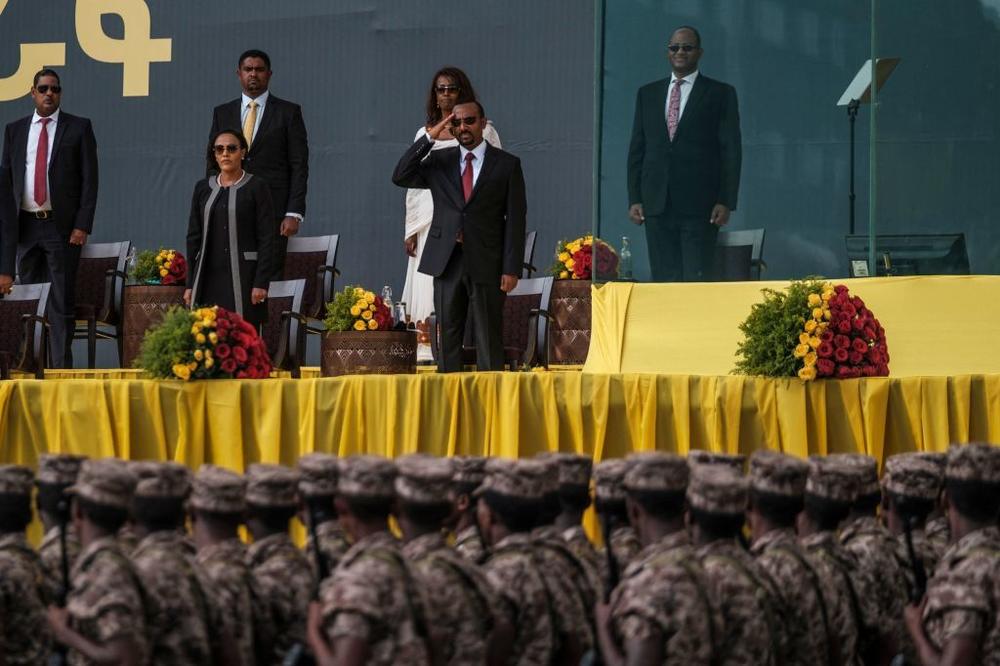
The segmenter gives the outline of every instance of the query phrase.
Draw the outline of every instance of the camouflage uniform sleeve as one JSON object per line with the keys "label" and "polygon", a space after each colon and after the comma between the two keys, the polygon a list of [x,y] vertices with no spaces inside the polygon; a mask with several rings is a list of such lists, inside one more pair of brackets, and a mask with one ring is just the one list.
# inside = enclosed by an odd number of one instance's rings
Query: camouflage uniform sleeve
{"label": "camouflage uniform sleeve", "polygon": [[614,591],[611,601],[611,611],[613,635],[622,644],[628,640],[644,640],[659,636],[663,638],[663,631],[669,621],[663,609],[663,604],[654,604],[649,593],[657,584],[645,571],[640,571],[621,583]]}
{"label": "camouflage uniform sleeve", "polygon": [[951,639],[961,636],[979,638],[983,636],[986,630],[986,621],[990,612],[990,601],[982,580],[978,581],[957,571],[951,571],[932,579],[929,586],[927,606],[924,613],[925,623],[931,627],[931,639],[942,649]]}
{"label": "camouflage uniform sleeve", "polygon": [[517,626],[518,610],[523,601],[519,593],[523,581],[516,580],[518,572],[515,568],[506,566],[504,558],[500,557],[489,561],[484,568],[486,578],[494,592],[495,601],[494,606],[497,617],[505,621],[512,626]]}
{"label": "camouflage uniform sleeve", "polygon": [[333,576],[324,582],[321,592],[322,614],[322,627],[325,636],[331,643],[341,636],[352,636],[370,642],[384,623],[386,602],[391,602],[391,595],[382,589],[386,582],[394,582],[398,576],[391,570],[389,564],[373,557],[362,557],[347,567],[339,567]]}
{"label": "camouflage uniform sleeve", "polygon": [[75,585],[72,596],[68,600],[67,609],[75,627],[82,625],[90,629],[84,633],[89,639],[102,644],[117,639],[145,633],[143,602],[136,587],[136,581],[114,560],[109,557],[100,557],[93,564],[86,579]]}

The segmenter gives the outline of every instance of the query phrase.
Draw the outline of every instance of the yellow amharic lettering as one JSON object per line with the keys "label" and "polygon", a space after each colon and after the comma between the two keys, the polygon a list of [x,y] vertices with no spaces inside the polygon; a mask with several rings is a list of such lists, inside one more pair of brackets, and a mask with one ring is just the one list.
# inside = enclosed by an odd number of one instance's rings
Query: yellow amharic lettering
{"label": "yellow amharic lettering", "polygon": [[[65,64],[65,43],[33,43],[20,45],[20,61],[17,69],[12,75],[0,79],[0,101],[7,101],[19,98],[30,90],[35,72],[46,66],[61,66]],[[9,0],[0,0],[0,14],[2,14]]]}

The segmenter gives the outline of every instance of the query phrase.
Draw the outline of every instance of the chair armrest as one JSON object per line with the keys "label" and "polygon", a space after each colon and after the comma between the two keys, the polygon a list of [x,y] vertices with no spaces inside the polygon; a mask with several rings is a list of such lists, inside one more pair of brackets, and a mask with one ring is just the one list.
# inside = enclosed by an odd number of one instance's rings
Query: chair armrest
{"label": "chair armrest", "polygon": [[[43,379],[46,365],[48,342],[50,331],[50,325],[46,317],[34,314],[23,314],[21,318],[24,328],[24,346],[18,369],[27,369],[29,359],[33,360],[35,379]],[[32,334],[32,324],[41,324],[41,341],[37,355],[35,352]]]}
{"label": "chair armrest", "polygon": [[[280,314],[279,327],[279,338],[278,347],[272,360],[273,367],[280,369],[290,369],[295,377],[300,366],[303,353],[304,339],[305,333],[304,328],[307,324],[307,317],[298,312],[284,311]],[[297,338],[297,350],[295,354],[289,354],[289,342],[291,323],[293,319],[299,322],[300,326]]]}
{"label": "chair armrest", "polygon": [[[545,318],[547,322],[551,322],[553,316],[547,310],[536,308],[529,310],[528,325],[528,338],[524,356],[522,360],[522,365],[526,368],[534,367],[538,361],[538,321],[539,317]],[[543,342],[543,354],[540,364],[547,369],[548,366],[548,338],[549,326],[546,324]]]}
{"label": "chair armrest", "polygon": [[430,341],[432,356],[435,363],[440,363],[440,356],[439,341],[438,337],[436,313],[432,312],[428,318],[428,334]]}
{"label": "chair armrest", "polygon": [[331,293],[327,293],[324,289],[324,278],[326,273],[331,273],[335,278],[340,275],[340,271],[333,266],[325,265],[321,265],[317,267],[315,278],[316,282],[316,289],[314,302],[311,306],[311,311],[305,313],[310,317],[315,318],[319,318],[323,311],[327,301],[332,297],[333,285],[331,281]]}
{"label": "chair armrest", "polygon": [[523,270],[523,278],[525,279],[530,278],[533,273],[537,270],[537,267],[528,262],[523,262],[522,266]]}
{"label": "chair armrest", "polygon": [[109,269],[105,271],[106,282],[105,286],[104,307],[97,316],[98,320],[104,322],[113,322],[117,321],[120,293],[116,285],[120,277],[122,288],[127,278],[126,272],[116,269]]}

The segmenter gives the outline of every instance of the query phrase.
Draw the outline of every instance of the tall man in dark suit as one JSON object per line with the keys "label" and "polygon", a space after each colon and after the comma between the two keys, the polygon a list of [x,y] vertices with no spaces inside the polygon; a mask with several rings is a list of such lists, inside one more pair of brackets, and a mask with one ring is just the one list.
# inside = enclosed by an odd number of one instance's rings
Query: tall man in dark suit
{"label": "tall man in dark suit", "polygon": [[[419,270],[434,277],[434,299],[436,316],[441,328],[441,357],[438,371],[453,372],[462,370],[462,345],[468,312],[472,311],[478,370],[498,370],[503,369],[502,314],[505,295],[516,287],[522,264],[526,218],[525,184],[519,158],[482,141],[487,120],[482,105],[475,100],[455,105],[453,112],[416,141],[401,158],[393,175],[393,182],[400,187],[431,189],[434,205],[434,214]],[[460,146],[430,152],[434,142],[448,124]]]}
{"label": "tall man in dark suit", "polygon": [[[307,135],[300,106],[270,94],[268,87],[272,73],[270,59],[262,50],[248,50],[239,57],[237,73],[243,92],[240,98],[218,106],[214,109],[210,140],[219,130],[241,127],[249,145],[244,165],[246,171],[263,180],[269,185],[276,213],[280,216],[276,221],[277,246],[275,279],[280,280],[287,248],[287,238],[298,233],[300,222],[304,219],[308,176],[308,150]],[[208,174],[218,171],[213,159],[208,165]]]}
{"label": "tall man in dark suit", "polygon": [[72,367],[71,343],[75,320],[75,281],[81,250],[92,230],[98,191],[98,166],[96,140],[89,120],[60,111],[61,84],[58,74],[49,68],[35,74],[31,95],[35,106],[34,114],[6,125],[1,169],[5,182],[1,188],[0,215],[2,222],[0,265],[0,291],[9,291],[15,270],[15,247],[19,262],[20,282],[24,284],[51,282],[48,318],[51,324],[51,367]]}
{"label": "tall man in dark suit", "polygon": [[639,89],[628,159],[629,216],[634,223],[645,226],[652,277],[653,281],[703,281],[712,279],[715,243],[719,227],[727,224],[731,212],[736,208],[741,166],[741,137],[736,93],[733,87],[700,74],[697,67],[702,51],[700,36],[696,29],[686,26],[673,31],[668,47],[668,57],[672,67],[672,77],[650,83]]}

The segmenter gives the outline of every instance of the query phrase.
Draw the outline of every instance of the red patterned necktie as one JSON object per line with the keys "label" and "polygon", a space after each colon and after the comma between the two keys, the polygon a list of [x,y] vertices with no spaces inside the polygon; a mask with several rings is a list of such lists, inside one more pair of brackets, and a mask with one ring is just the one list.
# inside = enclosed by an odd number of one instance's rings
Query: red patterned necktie
{"label": "red patterned necktie", "polygon": [[680,116],[681,86],[685,80],[677,78],[671,91],[668,107],[667,115],[668,133],[671,140],[674,138],[679,121]]}
{"label": "red patterned necktie", "polygon": [[51,119],[49,118],[40,118],[41,130],[39,135],[35,161],[34,188],[34,200],[38,206],[42,206],[47,200],[47,168],[49,145],[47,126]]}
{"label": "red patterned necktie", "polygon": [[473,167],[472,163],[475,158],[473,153],[470,152],[466,154],[466,165],[462,175],[463,194],[466,202],[470,199],[473,189]]}

